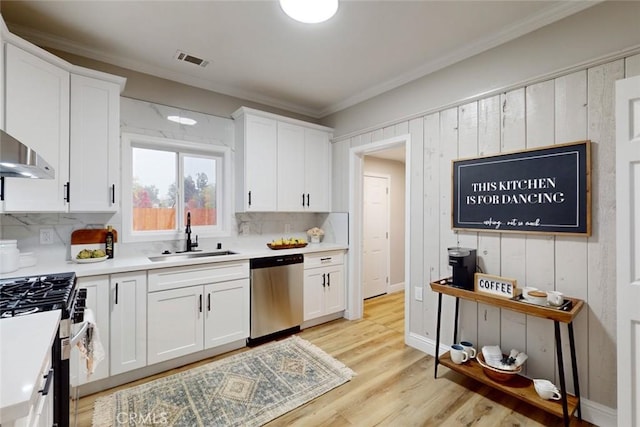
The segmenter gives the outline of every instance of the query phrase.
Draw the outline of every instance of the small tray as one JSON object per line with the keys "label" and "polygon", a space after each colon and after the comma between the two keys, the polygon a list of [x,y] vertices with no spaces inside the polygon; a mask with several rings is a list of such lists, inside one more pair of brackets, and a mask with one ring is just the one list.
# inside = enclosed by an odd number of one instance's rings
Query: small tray
{"label": "small tray", "polygon": [[544,303],[538,303],[528,300],[521,295],[516,296],[518,297],[513,298],[514,300],[541,307],[560,310],[565,311],[569,311],[572,306],[572,301],[568,299],[564,299],[562,304],[559,306],[550,305],[546,300]]}
{"label": "small tray", "polygon": [[289,244],[283,245],[272,245],[271,243],[267,243],[267,245],[270,249],[275,250],[287,249],[300,248],[307,247],[308,243]]}
{"label": "small tray", "polygon": [[103,256],[105,257],[93,258],[85,258],[83,259],[73,258],[72,261],[79,264],[91,263],[95,263],[104,261],[109,257],[107,256]]}

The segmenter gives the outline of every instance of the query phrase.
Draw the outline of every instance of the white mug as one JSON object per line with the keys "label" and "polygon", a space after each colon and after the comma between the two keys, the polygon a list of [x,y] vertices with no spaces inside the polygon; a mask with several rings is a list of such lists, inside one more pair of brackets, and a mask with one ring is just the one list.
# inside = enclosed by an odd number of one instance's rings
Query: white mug
{"label": "white mug", "polygon": [[469,356],[462,346],[458,344],[455,344],[451,346],[450,354],[451,358],[451,360],[456,364],[461,364],[468,361],[469,360]]}
{"label": "white mug", "polygon": [[469,359],[472,359],[476,357],[477,352],[472,343],[468,341],[461,341],[459,346],[462,346],[464,351],[468,354]]}
{"label": "white mug", "polygon": [[534,387],[536,391],[540,397],[546,400],[561,400],[561,394],[557,387],[551,382],[547,380],[541,379],[533,379]]}
{"label": "white mug", "polygon": [[548,291],[547,294],[547,301],[549,305],[556,306],[560,306],[562,305],[564,301],[563,294],[557,291]]}

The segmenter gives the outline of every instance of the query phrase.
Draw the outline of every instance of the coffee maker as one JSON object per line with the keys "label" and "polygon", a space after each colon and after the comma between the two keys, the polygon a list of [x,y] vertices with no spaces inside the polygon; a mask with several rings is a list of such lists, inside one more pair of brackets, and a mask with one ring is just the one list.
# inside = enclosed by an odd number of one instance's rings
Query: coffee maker
{"label": "coffee maker", "polygon": [[448,247],[449,264],[452,268],[452,286],[458,287],[468,290],[474,290],[474,275],[476,271],[476,249],[465,248],[461,247]]}

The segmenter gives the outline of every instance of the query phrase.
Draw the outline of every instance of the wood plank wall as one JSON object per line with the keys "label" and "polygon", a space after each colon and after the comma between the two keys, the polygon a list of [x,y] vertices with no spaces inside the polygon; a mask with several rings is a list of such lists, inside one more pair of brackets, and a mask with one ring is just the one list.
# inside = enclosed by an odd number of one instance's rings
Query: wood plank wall
{"label": "wood plank wall", "polygon": [[[616,365],[615,351],[616,329],[615,256],[615,161],[614,86],[616,80],[640,74],[640,55],[635,55],[426,115],[334,143],[334,156],[344,165],[348,165],[349,148],[407,133],[411,135],[411,172],[410,229],[413,236],[423,237],[411,239],[409,287],[425,286],[423,302],[410,298],[410,331],[434,342],[437,298],[429,289],[428,282],[450,275],[446,247],[459,245],[478,249],[479,265],[487,273],[517,278],[519,286],[533,286],[547,290],[555,289],[586,301],[587,306],[574,322],[581,391],[585,398],[611,408],[616,408]],[[472,232],[454,233],[450,227],[451,159],[479,156],[576,141],[592,139],[592,211],[593,233],[590,237],[547,236]],[[515,348],[528,353],[527,374],[532,377],[548,378],[557,382],[553,327],[551,322],[481,304],[465,302],[461,305],[460,336],[479,346],[498,344],[506,351]],[[443,343],[452,344],[454,299],[443,298]],[[345,169],[336,176],[337,187],[345,188],[349,172]],[[344,190],[333,206],[349,206]],[[570,364],[566,362],[565,371],[572,389]],[[562,342],[567,344],[566,328]],[[569,350],[566,344],[565,355],[568,360]]]}

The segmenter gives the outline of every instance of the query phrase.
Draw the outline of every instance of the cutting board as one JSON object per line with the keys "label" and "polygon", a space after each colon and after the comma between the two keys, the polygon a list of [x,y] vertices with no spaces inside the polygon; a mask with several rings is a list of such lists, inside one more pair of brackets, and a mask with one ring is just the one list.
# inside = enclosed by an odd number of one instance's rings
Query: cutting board
{"label": "cutting board", "polygon": [[[106,238],[107,229],[79,229],[72,232],[71,237],[71,245],[85,244],[104,243]],[[118,242],[117,232],[114,228],[112,231],[114,235],[114,243]]]}

